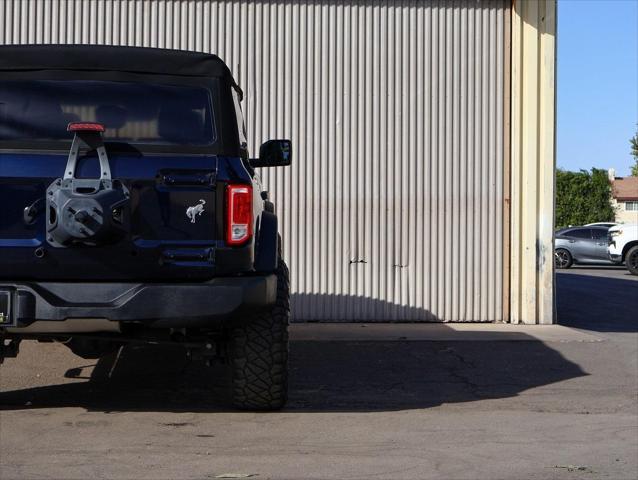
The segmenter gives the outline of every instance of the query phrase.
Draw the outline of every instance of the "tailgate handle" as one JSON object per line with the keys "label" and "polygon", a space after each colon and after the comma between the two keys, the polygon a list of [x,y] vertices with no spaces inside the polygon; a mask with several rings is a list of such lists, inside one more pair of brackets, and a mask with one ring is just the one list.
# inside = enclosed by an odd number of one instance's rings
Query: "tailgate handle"
{"label": "tailgate handle", "polygon": [[164,250],[162,254],[163,261],[167,263],[184,262],[194,262],[213,263],[214,255],[214,250],[211,248],[194,249],[190,248],[185,248],[181,249],[172,249]]}
{"label": "tailgate handle", "polygon": [[214,184],[215,175],[211,172],[203,172],[181,173],[172,172],[170,173],[166,173],[162,175],[162,180],[165,185],[178,186],[182,185],[185,186],[193,186],[197,185],[202,186]]}

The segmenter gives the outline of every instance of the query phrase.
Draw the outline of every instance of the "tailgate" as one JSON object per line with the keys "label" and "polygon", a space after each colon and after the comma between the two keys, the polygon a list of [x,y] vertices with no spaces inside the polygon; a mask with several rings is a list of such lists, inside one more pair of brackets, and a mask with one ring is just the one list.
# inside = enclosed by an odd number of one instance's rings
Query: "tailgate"
{"label": "tailgate", "polygon": [[[130,224],[125,236],[110,244],[56,246],[47,241],[46,208],[45,197],[49,186],[65,172],[67,153],[0,153],[0,273],[0,277],[13,279],[98,280],[121,280],[208,279],[214,274],[214,251],[222,237],[216,210],[216,187],[217,157],[202,155],[157,155],[132,153],[120,154],[108,152],[112,178],[121,181],[130,193]],[[77,178],[96,178],[100,175],[97,158],[80,159],[76,174]]]}

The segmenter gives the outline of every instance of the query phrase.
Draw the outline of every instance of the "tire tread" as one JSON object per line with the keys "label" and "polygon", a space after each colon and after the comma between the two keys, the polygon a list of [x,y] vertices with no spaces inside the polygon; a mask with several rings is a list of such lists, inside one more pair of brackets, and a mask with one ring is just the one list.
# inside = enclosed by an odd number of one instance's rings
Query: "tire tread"
{"label": "tire tread", "polygon": [[289,294],[289,273],[286,264],[280,259],[277,271],[277,296],[275,305],[270,309],[255,315],[240,325],[232,329],[230,341],[230,355],[232,374],[232,396],[234,406],[240,409],[255,410],[278,410],[286,404],[288,385],[288,327],[290,311]]}

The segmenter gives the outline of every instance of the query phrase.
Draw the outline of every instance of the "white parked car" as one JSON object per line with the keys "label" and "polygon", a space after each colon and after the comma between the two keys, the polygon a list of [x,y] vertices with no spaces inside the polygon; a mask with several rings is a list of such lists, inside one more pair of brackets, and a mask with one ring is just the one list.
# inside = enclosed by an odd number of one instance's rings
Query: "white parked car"
{"label": "white parked car", "polygon": [[608,233],[609,239],[608,251],[609,257],[614,263],[621,263],[624,261],[627,268],[633,275],[638,275],[638,224],[622,224],[609,229]]}

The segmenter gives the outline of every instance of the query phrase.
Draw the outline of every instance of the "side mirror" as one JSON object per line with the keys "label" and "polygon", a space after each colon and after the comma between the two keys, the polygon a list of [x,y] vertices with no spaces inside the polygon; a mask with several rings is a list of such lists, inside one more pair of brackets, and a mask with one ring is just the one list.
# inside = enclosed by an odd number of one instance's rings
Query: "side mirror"
{"label": "side mirror", "polygon": [[268,140],[260,146],[259,158],[250,160],[250,164],[255,168],[262,167],[266,167],[287,166],[291,164],[292,146],[292,142],[289,140]]}

